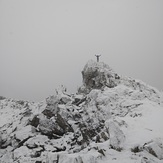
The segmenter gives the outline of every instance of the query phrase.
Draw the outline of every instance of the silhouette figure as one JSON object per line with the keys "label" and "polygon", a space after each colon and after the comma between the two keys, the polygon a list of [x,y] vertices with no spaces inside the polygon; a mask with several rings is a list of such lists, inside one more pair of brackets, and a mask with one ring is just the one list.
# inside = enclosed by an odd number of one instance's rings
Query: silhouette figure
{"label": "silhouette figure", "polygon": [[102,55],[95,55],[97,58],[97,62],[99,62],[99,57]]}

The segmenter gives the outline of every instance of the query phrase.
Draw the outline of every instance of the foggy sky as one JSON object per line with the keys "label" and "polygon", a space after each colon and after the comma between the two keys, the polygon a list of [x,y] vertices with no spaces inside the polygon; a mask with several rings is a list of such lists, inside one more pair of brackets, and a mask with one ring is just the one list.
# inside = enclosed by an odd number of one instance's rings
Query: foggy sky
{"label": "foggy sky", "polygon": [[70,92],[75,92],[77,88],[81,85],[82,79],[81,72],[84,66],[89,59],[96,59],[94,54],[101,54],[101,60],[109,65],[120,74],[142,80],[160,90],[163,90],[163,73],[162,75],[163,66],[163,0],[0,0],[0,95],[13,98],[26,100],[39,101],[54,93],[55,89],[62,84],[66,86]]}

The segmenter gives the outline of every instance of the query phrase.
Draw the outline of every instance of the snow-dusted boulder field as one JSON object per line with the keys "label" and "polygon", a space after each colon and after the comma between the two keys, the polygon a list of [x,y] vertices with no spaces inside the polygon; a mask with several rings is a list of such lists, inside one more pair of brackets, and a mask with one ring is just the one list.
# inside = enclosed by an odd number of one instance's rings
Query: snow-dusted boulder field
{"label": "snow-dusted boulder field", "polygon": [[54,95],[50,96],[40,103],[37,103],[0,97],[0,163],[163,163],[163,93],[139,80],[121,76],[114,72],[107,64],[100,62],[89,61],[85,66],[82,72],[83,80],[83,84],[75,95],[69,94],[64,87],[57,89]]}

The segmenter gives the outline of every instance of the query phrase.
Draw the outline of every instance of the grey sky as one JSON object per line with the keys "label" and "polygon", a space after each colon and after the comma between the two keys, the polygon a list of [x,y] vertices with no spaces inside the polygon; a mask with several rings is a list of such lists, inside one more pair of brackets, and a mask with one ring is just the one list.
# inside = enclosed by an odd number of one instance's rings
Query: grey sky
{"label": "grey sky", "polygon": [[57,86],[61,84],[65,85],[70,92],[74,92],[81,83],[81,71],[86,62],[90,59],[96,59],[94,54],[101,54],[101,60],[108,64],[116,71],[120,74],[143,80],[149,84],[161,90],[163,89],[163,77],[162,73],[163,67],[163,0],[0,0],[0,95],[21,99],[39,101],[52,94]]}

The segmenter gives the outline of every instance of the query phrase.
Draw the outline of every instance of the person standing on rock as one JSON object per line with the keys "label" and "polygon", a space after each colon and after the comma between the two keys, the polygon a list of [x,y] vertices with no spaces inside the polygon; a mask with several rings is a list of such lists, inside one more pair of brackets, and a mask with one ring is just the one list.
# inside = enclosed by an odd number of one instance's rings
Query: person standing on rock
{"label": "person standing on rock", "polygon": [[99,62],[99,57],[102,55],[95,55],[97,58],[97,62]]}

